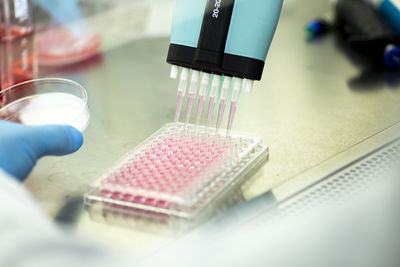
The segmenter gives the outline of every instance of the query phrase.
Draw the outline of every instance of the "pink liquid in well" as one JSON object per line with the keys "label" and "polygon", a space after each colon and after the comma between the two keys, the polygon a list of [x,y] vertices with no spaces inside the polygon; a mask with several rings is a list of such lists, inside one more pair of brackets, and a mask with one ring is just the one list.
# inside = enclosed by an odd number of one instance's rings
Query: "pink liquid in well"
{"label": "pink liquid in well", "polygon": [[[101,192],[104,197],[166,209],[169,209],[173,205],[171,201],[165,200],[165,195],[168,198],[178,197],[177,198],[185,197],[189,194],[195,195],[202,191],[207,184],[212,182],[206,178],[210,177],[210,173],[217,171],[221,167],[221,163],[226,157],[229,147],[226,142],[215,142],[198,136],[190,138],[171,133],[155,140],[131,158],[121,167],[117,171],[110,175],[102,182]],[[152,192],[149,198],[149,192]]]}

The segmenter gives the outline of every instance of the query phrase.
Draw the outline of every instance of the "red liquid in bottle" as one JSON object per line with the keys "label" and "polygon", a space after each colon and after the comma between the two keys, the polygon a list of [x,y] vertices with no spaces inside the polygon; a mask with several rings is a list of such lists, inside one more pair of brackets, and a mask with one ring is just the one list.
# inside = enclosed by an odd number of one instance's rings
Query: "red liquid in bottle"
{"label": "red liquid in bottle", "polygon": [[[33,79],[36,75],[37,70],[36,65],[36,57],[34,53],[34,37],[32,28],[20,27],[14,26],[8,30],[2,27],[1,30],[2,38],[0,44],[1,71],[0,78],[0,89],[3,90],[13,85],[29,80]],[[7,96],[1,95],[0,98],[0,106],[3,106],[5,101],[5,97],[9,98],[5,102],[9,102],[11,96],[9,92]],[[18,98],[18,92],[13,92],[12,98]]]}
{"label": "red liquid in bottle", "polygon": [[[35,76],[36,72],[34,49],[34,43],[33,30],[20,27],[13,27],[10,31],[9,37],[3,38],[0,44],[1,48],[1,58],[2,70],[0,84],[2,90],[12,85],[32,79]],[[5,29],[2,27],[2,36],[5,36]]]}

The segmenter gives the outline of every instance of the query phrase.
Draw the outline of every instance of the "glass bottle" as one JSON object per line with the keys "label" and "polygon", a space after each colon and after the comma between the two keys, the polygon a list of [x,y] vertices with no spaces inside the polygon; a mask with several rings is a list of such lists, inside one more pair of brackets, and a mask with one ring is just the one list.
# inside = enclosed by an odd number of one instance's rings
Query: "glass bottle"
{"label": "glass bottle", "polygon": [[37,61],[35,52],[34,33],[33,10],[32,4],[30,0],[0,0],[0,24],[1,28],[0,37],[0,88],[1,90],[18,83],[33,79],[37,76]]}

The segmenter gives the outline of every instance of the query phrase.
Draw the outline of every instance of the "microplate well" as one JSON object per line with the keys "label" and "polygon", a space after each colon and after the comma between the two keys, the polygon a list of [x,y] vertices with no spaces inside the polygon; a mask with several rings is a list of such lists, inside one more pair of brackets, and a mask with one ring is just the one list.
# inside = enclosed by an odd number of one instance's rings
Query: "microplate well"
{"label": "microplate well", "polygon": [[268,150],[263,144],[261,138],[234,133],[227,137],[223,131],[215,135],[215,129],[206,130],[202,127],[197,126],[171,123],[166,125],[126,155],[119,163],[89,186],[89,190],[85,196],[85,202],[89,209],[106,211],[121,212],[126,215],[142,213],[149,217],[160,216],[164,219],[179,218],[192,220],[208,206],[215,205],[217,200],[237,189],[242,183],[247,174],[260,165],[268,157]]}

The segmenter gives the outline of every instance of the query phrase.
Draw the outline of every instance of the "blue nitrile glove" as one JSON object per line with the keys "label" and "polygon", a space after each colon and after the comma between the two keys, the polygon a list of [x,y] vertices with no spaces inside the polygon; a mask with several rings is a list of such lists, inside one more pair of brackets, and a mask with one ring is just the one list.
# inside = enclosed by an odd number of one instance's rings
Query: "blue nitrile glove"
{"label": "blue nitrile glove", "polygon": [[[52,19],[59,24],[66,28],[77,38],[84,37],[88,30],[88,26],[83,18],[78,0],[51,0],[53,1],[45,0],[35,0],[35,2],[51,15]],[[75,22],[72,25],[71,22]]]}
{"label": "blue nitrile glove", "polygon": [[0,120],[0,167],[9,174],[17,178],[22,181],[27,177],[39,158],[48,155],[64,155],[72,153],[78,150],[81,146],[83,142],[83,137],[81,133],[71,126],[59,125],[37,126],[29,126]]}
{"label": "blue nitrile glove", "polygon": [[45,0],[33,0],[37,4],[50,14],[53,19],[61,24],[68,23],[72,21],[82,19],[81,9],[77,0],[55,0],[51,1]]}

